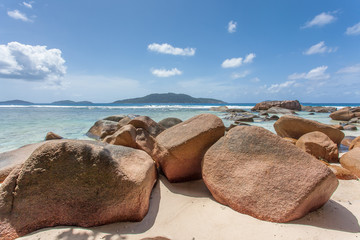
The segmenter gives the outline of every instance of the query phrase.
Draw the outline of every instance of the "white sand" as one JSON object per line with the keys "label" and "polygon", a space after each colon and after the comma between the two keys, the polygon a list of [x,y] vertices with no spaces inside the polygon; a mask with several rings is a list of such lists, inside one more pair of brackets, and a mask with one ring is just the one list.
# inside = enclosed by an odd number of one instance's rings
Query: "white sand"
{"label": "white sand", "polygon": [[161,175],[160,179],[153,190],[149,212],[143,221],[138,223],[118,223],[87,229],[76,227],[57,227],[40,230],[19,239],[35,239],[92,240],[96,239],[117,240],[124,239],[129,240],[150,237],[162,236],[174,240],[195,240],[259,239],[263,240],[272,239],[287,239],[306,240],[311,239],[315,240],[324,239],[328,240],[337,239],[345,240],[360,239],[360,228],[358,220],[360,216],[360,182],[353,180],[348,181],[340,180],[340,185],[328,203],[318,210],[311,213],[299,220],[284,224],[273,223],[259,220],[235,211],[214,201],[202,180],[175,184],[171,184]]}

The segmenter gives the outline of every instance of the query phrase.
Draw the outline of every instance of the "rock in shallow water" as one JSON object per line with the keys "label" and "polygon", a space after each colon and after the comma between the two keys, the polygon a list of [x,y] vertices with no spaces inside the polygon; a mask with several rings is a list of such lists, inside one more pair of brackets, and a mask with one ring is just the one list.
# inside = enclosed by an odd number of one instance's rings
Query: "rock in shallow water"
{"label": "rock in shallow water", "polygon": [[41,228],[60,225],[71,225],[87,227],[105,224],[120,221],[141,221],[148,211],[150,194],[156,179],[156,170],[153,161],[149,155],[142,151],[120,146],[116,146],[92,141],[70,140],[49,141],[34,151],[21,167],[16,168],[6,179],[0,188],[0,239],[13,239]]}
{"label": "rock in shallow water", "polygon": [[287,222],[301,217],[310,211],[317,209],[326,203],[337,187],[338,181],[330,169],[310,155],[270,132],[262,128],[253,126],[237,127],[232,129],[206,152],[202,166],[202,174],[205,183],[216,200],[221,203],[229,206],[235,210],[263,220],[278,222]]}

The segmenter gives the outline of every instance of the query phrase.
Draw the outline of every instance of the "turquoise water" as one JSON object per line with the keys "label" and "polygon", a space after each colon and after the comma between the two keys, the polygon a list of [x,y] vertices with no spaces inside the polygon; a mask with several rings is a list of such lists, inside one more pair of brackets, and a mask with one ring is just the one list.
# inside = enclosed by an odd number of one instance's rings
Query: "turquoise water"
{"label": "turquoise water", "polygon": [[[6,105],[0,106],[0,152],[12,150],[27,144],[38,142],[43,140],[47,132],[52,131],[66,138],[77,139],[88,139],[85,134],[95,121],[106,117],[112,115],[124,114],[145,115],[150,117],[156,121],[169,117],[176,117],[185,120],[202,113],[212,113],[217,115],[221,118],[224,118],[224,113],[209,111],[209,108],[215,105],[157,105],[153,105],[99,106],[57,106],[43,105],[21,106],[10,106]],[[314,115],[310,115],[306,112],[300,112],[299,116],[329,124],[336,124],[337,122],[330,119],[327,113],[319,113]],[[261,126],[274,132],[273,125],[273,121],[269,122],[256,122],[251,124]],[[228,104],[228,108],[235,108],[250,109],[256,104]],[[322,106],[333,106],[342,107],[347,105],[335,104],[322,104]],[[358,131],[354,132],[344,133],[347,135],[359,135]],[[223,119],[225,125],[229,126],[232,122]]]}

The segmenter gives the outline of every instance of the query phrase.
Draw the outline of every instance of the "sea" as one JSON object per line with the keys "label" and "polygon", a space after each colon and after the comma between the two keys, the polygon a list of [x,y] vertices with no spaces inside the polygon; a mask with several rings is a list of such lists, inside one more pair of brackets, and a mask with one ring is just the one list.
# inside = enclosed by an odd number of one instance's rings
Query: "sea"
{"label": "sea", "polygon": [[[220,112],[210,111],[210,107],[222,106],[218,104],[130,104],[125,105],[99,104],[88,106],[73,106],[69,105],[63,106],[59,106],[43,104],[37,105],[0,105],[0,153],[16,149],[22,146],[43,141],[47,133],[51,131],[65,138],[72,139],[89,139],[85,134],[96,121],[112,115],[129,115],[132,117],[139,115],[150,116],[153,120],[158,121],[168,117],[175,117],[182,120],[186,120],[196,115],[204,113],[211,113],[216,115],[223,119],[225,126],[229,126],[233,122],[225,119],[226,113]],[[329,113],[318,113],[311,115],[307,112],[298,112],[298,116],[328,124],[338,124],[338,121],[334,121],[329,118]],[[331,106],[339,109],[348,106],[360,106],[359,103],[346,104],[338,103],[303,103],[303,105],[314,106]],[[223,104],[227,107],[248,110],[255,106],[255,103],[236,103],[232,104]],[[264,127],[270,131],[275,132],[273,127],[274,121],[269,121],[263,122],[260,121],[249,124]],[[360,130],[356,131],[345,131],[345,135],[360,136]]]}

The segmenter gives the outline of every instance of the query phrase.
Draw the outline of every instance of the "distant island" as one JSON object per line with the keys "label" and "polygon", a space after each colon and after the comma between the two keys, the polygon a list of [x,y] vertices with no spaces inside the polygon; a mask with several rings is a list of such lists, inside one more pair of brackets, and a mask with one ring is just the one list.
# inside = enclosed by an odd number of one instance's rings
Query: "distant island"
{"label": "distant island", "polygon": [[142,97],[129,99],[119,100],[112,103],[93,103],[89,101],[77,101],[79,102],[69,100],[65,100],[57,101],[50,103],[34,103],[26,101],[20,100],[16,100],[6,101],[0,102],[0,105],[43,105],[74,106],[87,106],[104,104],[108,105],[109,104],[159,104],[159,103],[164,104],[168,103],[171,104],[177,104],[175,103],[182,104],[223,104],[227,103],[221,100],[209,98],[195,98],[191,96],[185,94],[167,93],[160,94],[156,93],[157,94],[152,94]]}
{"label": "distant island", "polygon": [[77,105],[84,106],[88,105],[92,105],[95,104],[89,101],[81,101],[77,102],[69,100],[63,100],[61,101],[56,101],[50,104],[53,105],[71,105],[69,106]]}
{"label": "distant island", "polygon": [[167,93],[160,94],[156,93],[157,94],[151,94],[143,97],[137,98],[128,99],[115,101],[114,104],[132,104],[153,103],[180,103],[185,104],[183,103],[202,104],[225,104],[226,102],[220,100],[209,98],[195,98],[185,94]]}

